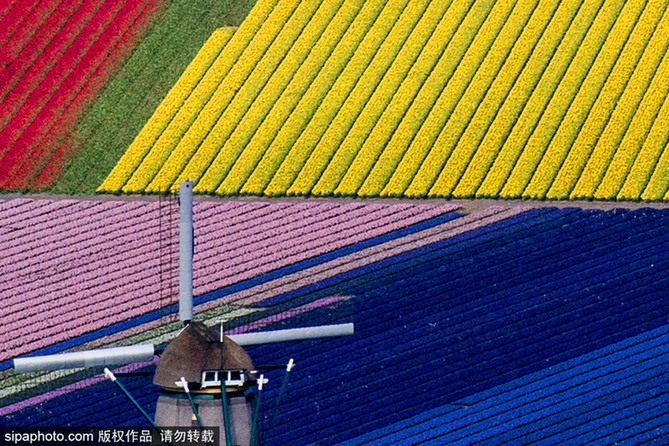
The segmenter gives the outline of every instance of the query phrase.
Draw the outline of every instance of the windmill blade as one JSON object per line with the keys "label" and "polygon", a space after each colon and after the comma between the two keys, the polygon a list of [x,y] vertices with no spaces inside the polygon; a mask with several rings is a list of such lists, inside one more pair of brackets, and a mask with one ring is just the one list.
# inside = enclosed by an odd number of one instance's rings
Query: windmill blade
{"label": "windmill blade", "polygon": [[97,366],[119,365],[137,362],[147,362],[153,360],[155,350],[153,344],[140,344],[132,346],[107,348],[42,356],[17,358],[13,360],[15,371],[20,373],[40,371],[50,371],[64,369],[70,369]]}
{"label": "windmill blade", "polygon": [[180,182],[179,199],[180,218],[179,233],[179,319],[187,325],[193,318],[193,266],[194,244],[193,209],[193,182],[190,180]]}
{"label": "windmill blade", "polygon": [[301,328],[278,330],[263,332],[228,335],[229,338],[241,346],[255,345],[298,340],[303,340],[350,335],[354,334],[354,323],[347,323],[345,324],[340,324]]}

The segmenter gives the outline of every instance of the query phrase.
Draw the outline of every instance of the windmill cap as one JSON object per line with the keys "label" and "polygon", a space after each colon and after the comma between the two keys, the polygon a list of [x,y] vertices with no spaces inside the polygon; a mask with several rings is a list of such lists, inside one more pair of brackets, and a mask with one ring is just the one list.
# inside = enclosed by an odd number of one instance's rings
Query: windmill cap
{"label": "windmill cap", "polygon": [[183,390],[176,387],[174,383],[184,377],[186,381],[200,383],[203,370],[253,370],[254,366],[248,354],[237,344],[226,336],[221,345],[218,331],[200,322],[192,322],[172,341],[168,344],[157,363],[153,383],[166,389],[178,391]]}

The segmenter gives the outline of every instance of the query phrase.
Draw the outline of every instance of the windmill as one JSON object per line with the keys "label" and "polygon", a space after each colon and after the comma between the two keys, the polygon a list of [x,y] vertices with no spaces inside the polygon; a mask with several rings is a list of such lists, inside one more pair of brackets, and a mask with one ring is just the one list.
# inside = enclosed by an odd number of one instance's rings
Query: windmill
{"label": "windmill", "polygon": [[[180,182],[179,267],[179,318],[185,327],[161,352],[152,344],[107,348],[42,356],[14,358],[14,370],[19,373],[104,366],[105,376],[117,386],[158,432],[163,427],[219,427],[221,434],[221,445],[257,445],[258,412],[262,390],[267,381],[261,372],[264,368],[256,368],[243,346],[348,335],[353,334],[354,328],[352,323],[229,335],[225,335],[222,322],[218,329],[193,320],[193,253],[194,247],[192,181]],[[129,393],[107,366],[153,361],[155,354],[160,354],[152,382],[161,388],[156,406],[155,419],[151,418]],[[283,387],[294,364],[292,358],[285,368]]]}

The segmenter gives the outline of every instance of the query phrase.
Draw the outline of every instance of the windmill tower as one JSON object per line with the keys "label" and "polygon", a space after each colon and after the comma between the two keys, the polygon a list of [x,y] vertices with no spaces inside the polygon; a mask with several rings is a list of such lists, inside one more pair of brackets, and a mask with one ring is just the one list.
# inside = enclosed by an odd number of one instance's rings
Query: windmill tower
{"label": "windmill tower", "polygon": [[251,443],[252,409],[252,394],[249,390],[257,384],[257,375],[250,357],[237,343],[199,322],[191,322],[166,348],[157,364],[153,383],[161,387],[156,408],[155,423],[159,426],[190,426],[195,427],[218,426],[222,428],[221,433],[229,441],[236,445],[247,445]]}

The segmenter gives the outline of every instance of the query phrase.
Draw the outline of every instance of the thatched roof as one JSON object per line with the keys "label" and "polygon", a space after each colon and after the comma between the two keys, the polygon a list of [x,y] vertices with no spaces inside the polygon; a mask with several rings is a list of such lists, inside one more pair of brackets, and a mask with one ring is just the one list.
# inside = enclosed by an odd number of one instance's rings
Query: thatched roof
{"label": "thatched roof", "polygon": [[236,343],[224,336],[223,345],[219,341],[219,335],[216,330],[208,327],[200,322],[193,322],[184,329],[166,348],[157,364],[153,383],[167,389],[179,389],[174,383],[183,377],[189,382],[200,382],[202,371],[209,370],[229,369],[236,370],[252,370],[254,366],[248,354]]}

